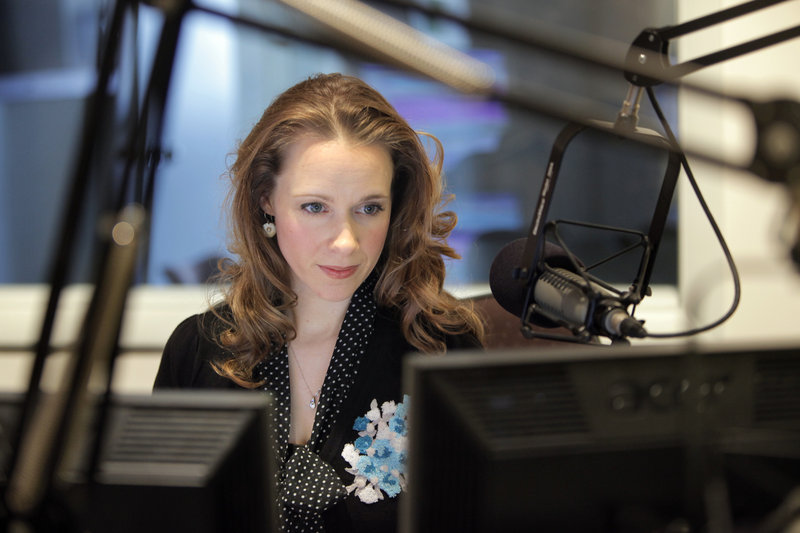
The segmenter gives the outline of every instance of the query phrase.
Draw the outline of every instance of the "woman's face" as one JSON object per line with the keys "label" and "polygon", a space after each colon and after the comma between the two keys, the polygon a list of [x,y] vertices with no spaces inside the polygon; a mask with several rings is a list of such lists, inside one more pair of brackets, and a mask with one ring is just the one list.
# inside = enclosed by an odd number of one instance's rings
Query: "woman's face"
{"label": "woman's face", "polygon": [[341,140],[324,141],[313,139],[305,139],[295,144],[288,150],[282,171],[278,176],[271,195],[260,200],[262,209],[275,217],[278,245],[292,272],[291,286],[299,298],[320,298],[327,301],[339,302],[348,300],[373,269],[381,255],[388,231],[391,211],[391,188],[393,165],[388,151],[379,145],[353,146]]}

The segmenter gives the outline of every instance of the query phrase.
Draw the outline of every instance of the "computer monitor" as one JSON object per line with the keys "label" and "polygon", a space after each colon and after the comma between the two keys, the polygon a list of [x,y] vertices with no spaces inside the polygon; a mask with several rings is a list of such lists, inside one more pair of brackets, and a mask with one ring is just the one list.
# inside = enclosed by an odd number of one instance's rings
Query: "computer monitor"
{"label": "computer monitor", "polygon": [[455,353],[440,357],[413,355],[405,363],[404,380],[410,395],[408,489],[401,507],[401,531],[408,533],[432,531],[491,532],[527,531],[556,532],[742,531],[736,528],[782,520],[789,492],[800,487],[800,346],[663,346],[530,348],[482,353]]}
{"label": "computer monitor", "polygon": [[[194,390],[159,392],[153,395],[116,397],[113,401],[101,447],[97,472],[93,483],[86,482],[81,461],[77,459],[73,469],[67,469],[62,483],[55,489],[56,507],[61,506],[67,511],[63,515],[79,531],[126,533],[191,531],[195,533],[244,532],[271,532],[277,530],[277,500],[275,455],[271,437],[271,400],[266,394],[241,391]],[[5,468],[10,450],[9,439],[22,402],[22,395],[6,394],[0,400],[0,464]],[[0,483],[4,488],[7,481],[4,471]]]}

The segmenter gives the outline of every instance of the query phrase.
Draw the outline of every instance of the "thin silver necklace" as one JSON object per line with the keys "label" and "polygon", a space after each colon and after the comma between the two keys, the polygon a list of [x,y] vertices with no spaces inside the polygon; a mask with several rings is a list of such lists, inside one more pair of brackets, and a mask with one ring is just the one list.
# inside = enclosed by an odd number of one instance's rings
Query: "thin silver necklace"
{"label": "thin silver necklace", "polygon": [[321,391],[321,389],[317,390],[316,394],[314,394],[305,377],[301,366],[298,359],[294,353],[291,344],[287,344],[287,350],[289,354],[294,360],[301,375],[301,377],[308,391],[311,395],[311,399],[308,405],[312,409],[316,409],[318,404]]}

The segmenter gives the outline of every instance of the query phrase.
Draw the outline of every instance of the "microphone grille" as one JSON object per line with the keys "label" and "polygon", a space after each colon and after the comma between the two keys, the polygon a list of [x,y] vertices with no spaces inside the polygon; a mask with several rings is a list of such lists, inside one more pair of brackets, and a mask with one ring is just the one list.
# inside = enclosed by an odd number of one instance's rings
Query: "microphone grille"
{"label": "microphone grille", "polygon": [[[506,245],[496,256],[490,268],[490,288],[493,295],[498,304],[510,313],[521,317],[524,312],[527,289],[524,280],[515,279],[513,275],[515,269],[521,265],[522,258],[528,238],[520,238]],[[542,256],[543,261],[554,268],[561,268],[571,271],[576,270],[563,248],[546,240]],[[538,325],[546,327],[556,327],[555,323],[543,317],[537,317],[532,321]]]}

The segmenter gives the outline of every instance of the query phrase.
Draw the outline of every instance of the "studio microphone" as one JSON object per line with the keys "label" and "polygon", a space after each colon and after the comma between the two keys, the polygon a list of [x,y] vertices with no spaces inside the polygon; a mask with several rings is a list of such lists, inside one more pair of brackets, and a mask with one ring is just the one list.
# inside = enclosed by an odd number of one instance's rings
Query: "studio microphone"
{"label": "studio microphone", "polygon": [[532,287],[513,277],[513,273],[520,263],[527,240],[523,237],[508,244],[498,253],[490,268],[490,289],[497,302],[507,311],[518,316],[526,315],[525,303],[535,303],[541,312],[531,317],[531,323],[545,327],[556,327],[563,324],[573,331],[586,331],[591,335],[600,335],[615,339],[648,336],[641,322],[630,316],[620,298],[597,283],[588,281],[576,273],[576,268],[563,248],[546,241],[541,259],[548,267],[533,282]]}

